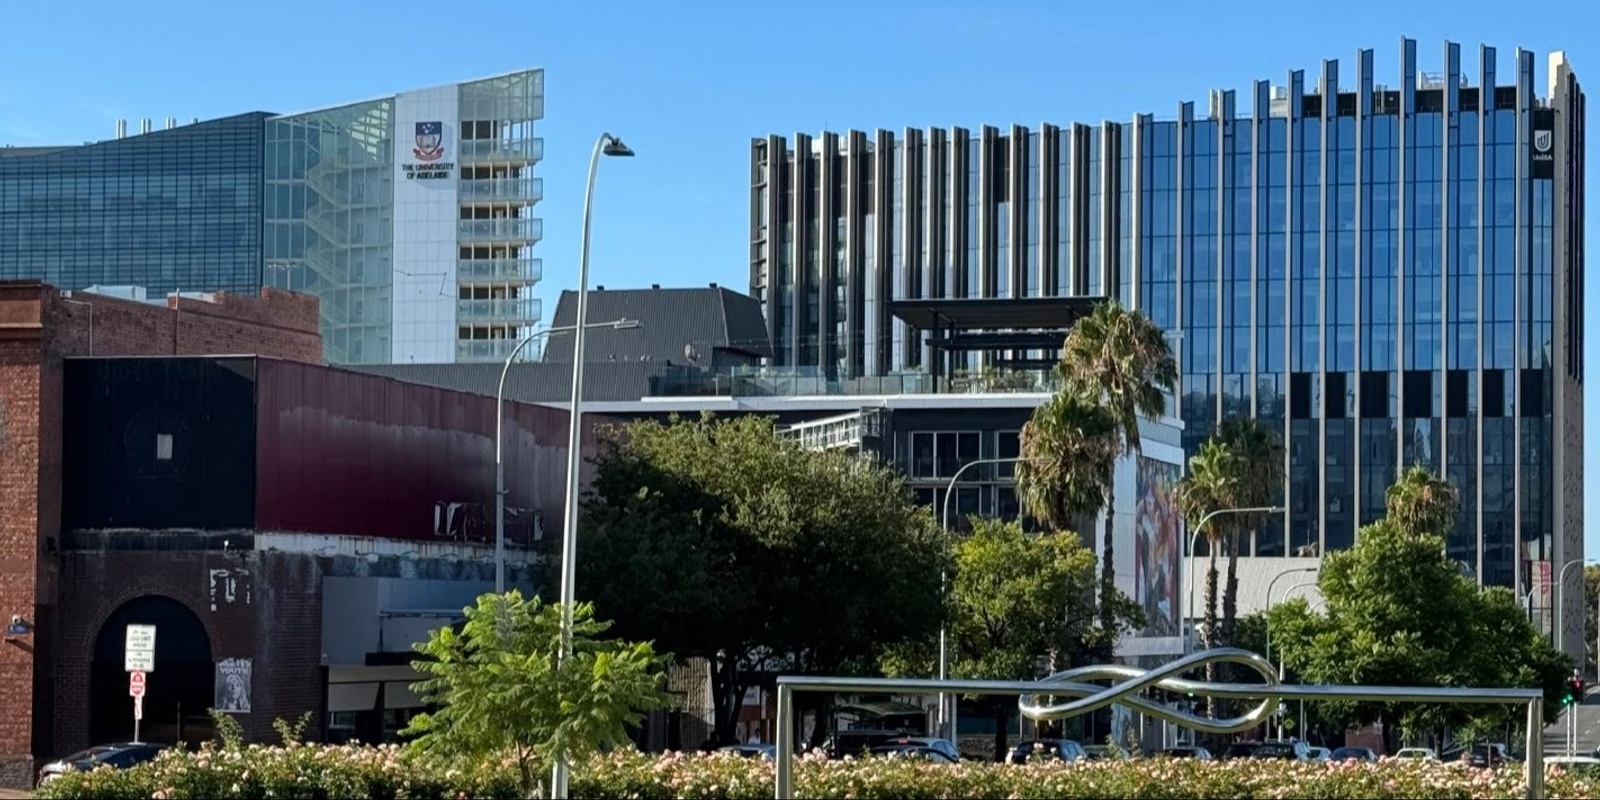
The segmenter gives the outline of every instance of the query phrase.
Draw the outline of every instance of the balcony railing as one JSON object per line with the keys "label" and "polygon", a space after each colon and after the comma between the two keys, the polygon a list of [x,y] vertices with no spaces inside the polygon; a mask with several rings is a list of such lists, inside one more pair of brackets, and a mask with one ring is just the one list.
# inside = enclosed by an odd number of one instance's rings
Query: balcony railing
{"label": "balcony railing", "polygon": [[458,162],[536,162],[542,159],[543,143],[541,137],[520,141],[484,140],[461,140],[458,144]]}
{"label": "balcony railing", "polygon": [[535,283],[542,280],[542,259],[532,258],[514,258],[510,259],[458,259],[457,277],[459,283],[488,282]]}
{"label": "balcony railing", "polygon": [[690,367],[673,367],[651,381],[651,396],[797,396],[1016,393],[1050,393],[1057,384],[1050,370],[989,370],[940,377],[937,382],[927,373],[903,373],[884,376],[843,378],[826,375],[816,368],[735,367],[725,373]]}
{"label": "balcony railing", "polygon": [[463,242],[533,242],[542,238],[542,219],[492,219],[490,220],[459,220],[458,225],[458,239]]}
{"label": "balcony railing", "polygon": [[542,200],[542,178],[502,178],[481,180],[461,180],[458,185],[459,198],[464,202],[481,201],[500,201],[533,203]]}
{"label": "balcony railing", "polygon": [[542,309],[540,300],[529,298],[506,299],[457,300],[458,324],[488,323],[531,324],[539,319]]}

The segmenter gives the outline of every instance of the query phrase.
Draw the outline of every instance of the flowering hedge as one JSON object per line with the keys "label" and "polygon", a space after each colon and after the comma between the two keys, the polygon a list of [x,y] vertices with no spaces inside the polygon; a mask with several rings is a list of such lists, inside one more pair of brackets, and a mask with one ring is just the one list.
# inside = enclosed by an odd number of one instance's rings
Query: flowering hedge
{"label": "flowering hedge", "polygon": [[[1003,765],[974,762],[944,765],[897,759],[827,761],[806,759],[796,764],[795,793],[800,797],[907,798],[1511,798],[1524,796],[1521,769],[1509,768],[1493,772],[1449,764],[1388,761],[1323,765],[1275,761],[1194,762],[1147,759],[1082,764],[1042,763]],[[475,764],[425,763],[394,747],[256,746],[231,749],[205,747],[196,753],[171,752],[146,765],[121,771],[107,769],[68,775],[42,788],[38,796],[48,798],[453,798],[519,798],[515,768],[510,762],[488,761]],[[574,764],[571,796],[590,798],[769,798],[773,796],[772,763],[728,755],[649,755],[626,750]],[[1549,798],[1600,798],[1600,779],[1575,777],[1552,767],[1546,786]]]}

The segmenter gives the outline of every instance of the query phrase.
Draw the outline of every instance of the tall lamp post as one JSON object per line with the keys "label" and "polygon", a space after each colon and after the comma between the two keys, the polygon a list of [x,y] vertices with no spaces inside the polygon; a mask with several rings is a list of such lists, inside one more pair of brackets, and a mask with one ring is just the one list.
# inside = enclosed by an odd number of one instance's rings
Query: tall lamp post
{"label": "tall lamp post", "polygon": [[[496,398],[495,462],[496,466],[496,532],[495,541],[496,593],[503,594],[505,590],[505,539],[504,535],[505,499],[504,464],[503,460],[504,390],[509,371],[516,358],[527,345],[537,339],[575,330],[575,326],[562,326],[538,330],[521,339],[508,355],[504,363],[499,379]],[[594,324],[586,327],[605,327],[619,330],[640,327],[636,320],[621,319],[611,322]]]}
{"label": "tall lamp post", "polygon": [[1564,606],[1566,597],[1565,582],[1567,570],[1574,566],[1586,563],[1584,558],[1570,560],[1565,563],[1560,571],[1556,587],[1557,596],[1556,609],[1556,617],[1552,625],[1553,638],[1556,651],[1562,651],[1564,644]]}
{"label": "tall lamp post", "polygon": [[[569,411],[569,435],[561,558],[560,597],[561,609],[561,638],[558,661],[563,662],[571,655],[575,574],[575,557],[582,439],[581,406],[584,369],[584,336],[587,317],[587,291],[590,251],[591,215],[597,171],[601,156],[630,157],[635,153],[617,137],[607,132],[600,135],[593,148],[588,174],[583,213],[579,279],[573,355],[573,370]],[[552,776],[552,797],[561,800],[568,797],[569,768],[565,752],[556,753]]]}
{"label": "tall lamp post", "polygon": [[1277,574],[1269,583],[1267,595],[1266,612],[1267,612],[1266,625],[1265,659],[1270,663],[1271,659],[1270,616],[1273,605],[1273,592],[1278,581],[1288,575],[1318,572],[1321,565],[1314,567],[1304,567],[1288,569]]}
{"label": "tall lamp post", "polygon": [[[947,546],[950,532],[950,500],[961,477],[969,469],[980,465],[1014,463],[1038,460],[1022,457],[978,459],[963,464],[952,476],[947,484],[941,511],[941,528],[945,534]],[[953,715],[948,694],[941,691],[938,696],[939,711],[938,718],[941,737],[953,741]],[[947,680],[948,664],[947,625],[941,621],[938,649],[938,680]],[[945,589],[947,574],[941,571],[941,596]]]}
{"label": "tall lamp post", "polygon": [[[1193,571],[1196,545],[1199,535],[1206,529],[1206,525],[1215,517],[1228,514],[1262,513],[1269,514],[1283,513],[1286,509],[1278,506],[1268,506],[1266,507],[1229,508],[1215,510],[1202,517],[1190,535],[1187,562],[1184,576],[1189,584],[1188,593],[1188,616],[1193,620],[1197,620],[1194,605],[1194,593],[1195,581]],[[1190,637],[1191,643],[1199,637],[1195,635]],[[1192,648],[1186,646],[1185,653],[1192,652]],[[1191,626],[1197,631],[1198,625],[1192,622]]]}
{"label": "tall lamp post", "polygon": [[[1269,585],[1267,608],[1267,631],[1268,649],[1266,658],[1270,664],[1270,615],[1273,605],[1271,591],[1272,587]],[[1284,592],[1283,599],[1287,599],[1290,594],[1297,589],[1319,585],[1317,581],[1313,580],[1292,585]],[[1304,699],[1300,699],[1299,703],[1300,721],[1300,736],[1305,737],[1305,728]],[[1280,653],[1277,669],[1278,680],[1282,682],[1284,678],[1285,666]],[[1281,740],[1283,736],[1282,716],[1280,714],[1277,733],[1277,738]]]}

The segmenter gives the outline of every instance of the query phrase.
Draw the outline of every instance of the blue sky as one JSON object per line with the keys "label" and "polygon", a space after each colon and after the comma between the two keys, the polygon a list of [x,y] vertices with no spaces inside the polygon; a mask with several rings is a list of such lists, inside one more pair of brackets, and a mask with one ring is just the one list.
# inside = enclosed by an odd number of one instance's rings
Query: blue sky
{"label": "blue sky", "polygon": [[[642,0],[382,4],[322,2],[217,3],[179,0],[150,4],[90,0],[71,4],[9,3],[0,60],[0,144],[57,144],[109,138],[117,118],[207,118],[254,110],[295,111],[533,66],[546,68],[544,244],[545,299],[575,282],[584,172],[593,139],[606,129],[623,137],[640,157],[606,163],[600,176],[593,241],[593,282],[617,287],[716,282],[740,289],[747,285],[748,146],[750,138],[776,132],[1131,119],[1138,112],[1170,117],[1183,99],[1203,104],[1211,88],[1247,90],[1254,78],[1282,82],[1289,69],[1304,68],[1313,81],[1323,58],[1350,59],[1360,47],[1375,48],[1378,82],[1398,84],[1398,39],[1417,38],[1421,69],[1439,71],[1445,39],[1462,43],[1464,68],[1475,69],[1479,42],[1499,47],[1502,76],[1519,46],[1539,53],[1540,89],[1546,51],[1564,49],[1580,77],[1600,87],[1600,20],[1591,0],[1521,3],[1462,0],[1453,3],[1352,0],[1320,4],[1167,0],[1105,4],[1066,0],[823,0],[783,4]],[[1600,426],[1592,426],[1585,471],[1600,481]],[[1591,314],[1587,340],[1600,349],[1600,314]],[[1600,501],[1587,500],[1585,516],[1600,528]],[[1600,413],[1593,380],[1586,408]]]}

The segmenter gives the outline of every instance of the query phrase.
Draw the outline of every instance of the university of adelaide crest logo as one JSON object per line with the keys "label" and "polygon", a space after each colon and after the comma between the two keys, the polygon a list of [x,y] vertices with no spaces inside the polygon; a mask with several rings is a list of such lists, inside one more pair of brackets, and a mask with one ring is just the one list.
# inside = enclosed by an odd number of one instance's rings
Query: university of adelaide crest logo
{"label": "university of adelaide crest logo", "polygon": [[413,152],[417,160],[424,162],[432,162],[441,158],[445,152],[442,146],[442,123],[437,121],[431,122],[419,122],[415,124],[415,144]]}
{"label": "university of adelaide crest logo", "polygon": [[1533,145],[1535,152],[1542,154],[1551,152],[1553,145],[1553,131],[1549,130],[1535,130],[1533,137]]}

